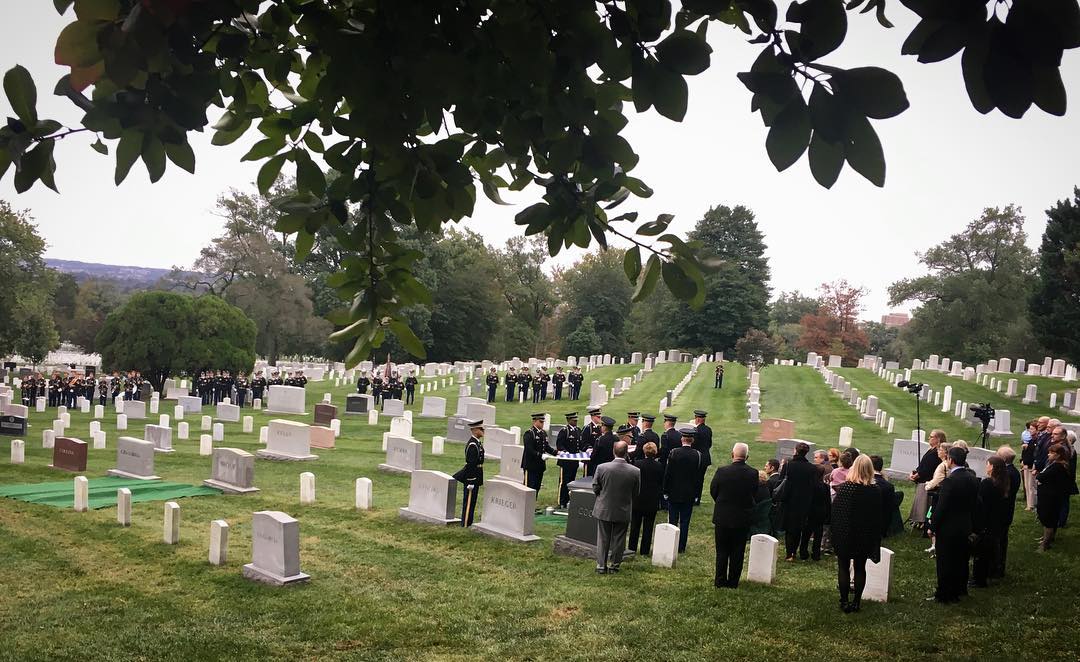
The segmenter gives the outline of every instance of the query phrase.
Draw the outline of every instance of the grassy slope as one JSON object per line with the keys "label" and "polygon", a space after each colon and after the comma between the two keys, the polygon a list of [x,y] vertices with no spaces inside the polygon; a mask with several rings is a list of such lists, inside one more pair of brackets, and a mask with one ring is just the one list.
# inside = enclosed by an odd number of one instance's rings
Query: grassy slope
{"label": "grassy slope", "polygon": [[[781,566],[775,587],[744,584],[736,593],[711,589],[712,547],[708,508],[695,514],[689,551],[675,570],[655,569],[637,560],[620,576],[595,577],[591,562],[554,556],[549,545],[559,526],[537,526],[543,542],[523,547],[456,529],[437,529],[400,521],[395,511],[408,501],[408,479],[376,472],[385,419],[374,429],[358,417],[345,418],[339,447],[304,465],[258,461],[255,496],[182,499],[182,541],[177,547],[161,544],[162,503],[136,504],[131,529],[116,527],[112,509],[82,514],[0,499],[0,659],[185,659],[351,658],[656,659],[948,656],[1077,658],[1077,646],[1061,618],[1076,611],[1077,545],[1068,530],[1059,550],[1046,557],[1029,551],[1036,533],[1030,517],[1020,513],[1014,532],[1009,581],[951,610],[926,606],[921,599],[932,590],[933,565],[920,552],[924,542],[908,535],[888,543],[897,552],[893,601],[842,619],[835,608],[835,573],[832,564]],[[856,444],[878,452],[889,448],[887,437],[868,428],[810,370],[769,366],[762,375],[763,415],[796,419],[798,436],[831,445],[841,424],[856,427]],[[240,577],[239,567],[250,559],[250,512],[262,509],[282,509],[301,520],[302,569],[314,576],[310,585],[283,590],[251,584]],[[695,407],[707,407],[716,438],[714,459],[721,462],[731,442],[756,437],[756,427],[745,424],[745,371],[729,363],[723,391],[712,390],[712,365],[706,364],[672,409],[684,420]],[[1,484],[56,480],[39,439],[52,414],[34,415],[27,441],[27,465],[0,464]],[[683,377],[688,365],[663,365],[607,408],[617,418],[629,408],[652,409],[662,393]],[[170,480],[197,482],[208,475],[210,461],[197,455],[197,441],[176,442],[177,454],[157,458],[157,473]],[[414,436],[425,443],[424,467],[452,472],[461,465],[461,445],[448,444],[446,457],[430,456],[430,436],[446,432],[443,420],[415,419]],[[231,522],[230,561],[223,569],[206,564],[208,522],[219,517]],[[104,424],[110,449],[90,452],[89,476],[99,476],[113,464],[116,434],[111,413]],[[373,478],[376,510],[362,514],[352,510],[353,480],[361,475]],[[527,426],[532,404],[500,404],[498,424]],[[318,503],[301,507],[298,501],[300,471],[317,473]],[[239,424],[226,424],[226,444],[255,451],[258,436],[241,434]],[[550,470],[538,503],[554,504],[557,478]],[[605,381],[634,371],[616,365],[587,375]],[[755,441],[752,462],[759,467],[772,448]],[[309,383],[309,405],[320,400],[326,385]],[[73,434],[86,429],[90,417],[73,413]],[[865,372],[883,398],[894,390]],[[437,391],[454,408],[456,385]],[[548,402],[555,421],[569,407]],[[348,389],[331,389],[339,405]]]}

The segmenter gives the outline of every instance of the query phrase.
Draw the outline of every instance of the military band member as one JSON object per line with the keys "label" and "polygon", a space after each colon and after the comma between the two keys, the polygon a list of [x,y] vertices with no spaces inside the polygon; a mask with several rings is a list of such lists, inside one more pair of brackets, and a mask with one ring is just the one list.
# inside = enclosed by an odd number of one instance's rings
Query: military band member
{"label": "military band member", "polygon": [[644,449],[645,444],[649,442],[653,442],[659,451],[661,444],[660,438],[652,428],[654,422],[656,417],[649,414],[642,414],[641,421],[642,428],[636,439],[636,448],[633,454],[633,460],[645,458]]}
{"label": "military band member", "polygon": [[283,376],[276,370],[271,373],[270,377],[267,382],[267,386],[279,385],[283,385]]}
{"label": "military band member", "polygon": [[715,377],[714,388],[718,389],[722,388],[723,379],[724,375],[724,368],[722,364],[718,363],[715,372]]}
{"label": "military band member", "polygon": [[471,435],[465,446],[465,466],[453,475],[454,479],[462,483],[465,487],[465,493],[463,497],[461,522],[463,527],[472,526],[479,489],[483,482],[484,447],[482,441],[484,434],[484,424],[482,420],[466,422],[470,429]]}
{"label": "military band member", "polygon": [[554,400],[559,401],[562,399],[562,392],[563,386],[566,381],[566,375],[564,374],[562,366],[557,366],[555,375],[552,376],[553,392]]}
{"label": "military band member", "polygon": [[510,367],[504,379],[504,384],[506,387],[506,402],[513,402],[515,395],[515,389],[518,377],[514,368]]}
{"label": "military band member", "polygon": [[[393,372],[388,383],[384,386],[384,390],[388,392],[391,399],[402,400],[403,385],[397,372]],[[384,394],[384,403],[387,396]]]}
{"label": "military band member", "polygon": [[98,382],[98,404],[104,407],[107,403],[109,395],[110,388],[108,379],[103,375]]}
{"label": "military band member", "polygon": [[487,403],[494,403],[495,401],[497,388],[500,381],[495,367],[491,367],[485,381],[488,393],[487,398]]}
{"label": "military band member", "polygon": [[537,402],[538,399],[542,401],[546,399],[547,391],[547,387],[550,381],[550,377],[545,366],[538,370],[537,377],[537,382],[534,386],[534,402]]}
{"label": "military band member", "polygon": [[615,421],[613,418],[606,416],[601,416],[601,433],[594,446],[588,462],[588,475],[595,475],[596,468],[601,464],[614,460],[614,444],[617,439],[613,432]]}
{"label": "military band member", "polygon": [[21,381],[20,386],[20,395],[23,406],[29,407],[33,406],[31,403],[33,398],[32,394],[35,388],[34,378],[32,374]]}
{"label": "military band member", "polygon": [[368,376],[367,373],[361,372],[360,376],[357,382],[357,392],[360,394],[366,394],[371,384],[371,380]]}
{"label": "military band member", "polygon": [[520,395],[521,402],[526,402],[528,399],[530,385],[532,381],[532,377],[529,369],[523,367],[519,373],[517,382]]}
{"label": "military band member", "polygon": [[558,452],[548,443],[547,433],[543,428],[546,413],[533,413],[532,418],[532,425],[523,435],[523,454],[521,466],[525,473],[525,485],[539,494],[546,466],[543,456],[544,452],[554,456]]}
{"label": "military band member", "polygon": [[418,385],[418,380],[414,375],[412,371],[410,371],[404,382],[406,397],[405,404],[414,404],[416,386]]}
{"label": "military band member", "polygon": [[294,385],[295,385],[301,388],[306,388],[308,380],[301,369],[295,373],[294,378]]}
{"label": "military band member", "polygon": [[236,378],[234,384],[236,389],[237,399],[236,405],[241,408],[243,408],[247,399],[247,395],[249,390],[249,383],[244,373],[240,373]]}
{"label": "military band member", "polygon": [[571,396],[571,400],[578,400],[579,398],[581,386],[583,382],[583,375],[580,366],[575,366],[573,372],[567,377],[570,384]]}
{"label": "military band member", "polygon": [[259,369],[251,383],[252,397],[261,401],[268,381],[263,376],[263,372]]}
{"label": "military band member", "polygon": [[[556,451],[574,454],[584,452],[585,448],[582,442],[582,429],[578,427],[578,416],[576,412],[566,414],[566,426],[558,433],[556,441]],[[559,506],[564,509],[569,506],[569,483],[576,479],[580,461],[574,460],[561,459],[556,462],[560,469]]]}
{"label": "military band member", "polygon": [[134,399],[135,379],[133,374],[130,372],[124,384],[124,401],[130,401]]}
{"label": "military band member", "polygon": [[699,409],[694,411],[695,421],[697,428],[697,433],[693,444],[693,448],[699,451],[702,457],[702,461],[699,474],[694,505],[700,505],[705,474],[712,462],[711,456],[712,436],[712,429],[704,423],[708,412]]}
{"label": "military band member", "polygon": [[112,388],[111,397],[114,404],[119,397],[120,397],[122,389],[122,377],[115,372],[114,371],[112,378]]}

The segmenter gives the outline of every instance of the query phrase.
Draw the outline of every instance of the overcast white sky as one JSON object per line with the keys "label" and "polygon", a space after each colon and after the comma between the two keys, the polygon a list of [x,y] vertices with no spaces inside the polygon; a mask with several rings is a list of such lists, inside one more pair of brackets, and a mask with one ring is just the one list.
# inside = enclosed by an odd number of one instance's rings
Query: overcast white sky
{"label": "overcast white sky", "polygon": [[[885,148],[888,171],[885,189],[876,188],[846,167],[831,191],[817,186],[804,159],[783,173],[777,173],[764,152],[765,127],[749,109],[750,95],[734,75],[748,68],[760,50],[717,23],[709,27],[714,63],[707,73],[690,79],[690,109],[683,123],[670,122],[652,112],[632,116],[626,135],[642,157],[635,172],[657,192],[650,200],[624,203],[625,210],[636,209],[647,219],[664,212],[677,214],[672,229],[685,234],[711,204],[746,205],[754,211],[768,244],[773,291],[798,290],[811,294],[820,283],[843,277],[870,290],[863,315],[874,320],[887,311],[887,284],[919,270],[914,254],[960,230],[985,207],[1016,203],[1023,208],[1030,245],[1036,248],[1045,225],[1045,210],[1080,184],[1080,52],[1066,51],[1062,69],[1071,108],[1066,118],[1051,117],[1034,108],[1019,122],[995,113],[984,117],[972,109],[964,90],[958,57],[935,65],[922,65],[898,52],[914,21],[910,11],[893,1],[888,12],[897,28],[883,30],[872,17],[852,15],[847,43],[827,61],[840,66],[883,65],[903,79],[912,107],[898,118],[874,122]],[[195,176],[170,166],[163,180],[151,186],[140,162],[119,189],[113,185],[113,157],[101,157],[88,148],[92,138],[78,133],[57,147],[59,196],[41,186],[21,196],[14,193],[10,172],[0,184],[0,197],[32,212],[54,258],[151,267],[189,265],[209,239],[220,232],[220,219],[211,213],[217,195],[230,187],[252,187],[259,164],[238,162],[254,138],[223,148],[209,146],[209,136],[192,136],[198,162]],[[72,17],[60,18],[46,0],[8,0],[0,27],[0,68],[26,65],[39,85],[39,113],[74,125],[81,115],[65,100],[50,95],[63,69],[52,63],[55,37]],[[521,192],[505,196],[518,205],[498,208],[481,197],[475,217],[464,224],[498,245],[520,230],[513,223],[513,213],[536,198]],[[4,115],[11,114],[5,98],[0,104]],[[560,263],[574,260],[574,253],[559,257]]]}

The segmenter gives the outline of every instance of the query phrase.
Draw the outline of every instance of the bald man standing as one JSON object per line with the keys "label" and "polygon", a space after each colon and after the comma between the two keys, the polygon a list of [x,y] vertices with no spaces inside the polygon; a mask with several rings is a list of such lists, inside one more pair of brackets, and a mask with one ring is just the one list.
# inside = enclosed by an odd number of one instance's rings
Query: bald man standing
{"label": "bald man standing", "polygon": [[758,488],[758,472],[747,464],[749,450],[746,443],[735,443],[731,453],[732,463],[715,471],[710,487],[710,493],[715,502],[713,515],[716,555],[714,586],[719,587],[737,588],[742,570],[746,544],[753,517],[755,498]]}

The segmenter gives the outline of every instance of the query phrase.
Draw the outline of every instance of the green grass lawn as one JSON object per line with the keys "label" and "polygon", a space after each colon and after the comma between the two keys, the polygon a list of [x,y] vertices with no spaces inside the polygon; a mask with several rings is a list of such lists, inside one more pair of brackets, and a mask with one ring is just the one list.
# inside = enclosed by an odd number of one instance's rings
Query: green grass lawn
{"label": "green grass lawn", "polygon": [[[1051,554],[1034,553],[1036,527],[1030,514],[1019,512],[1013,530],[1008,580],[952,608],[923,602],[933,589],[933,562],[923,554],[924,540],[907,534],[885,543],[896,552],[891,602],[865,605],[860,615],[842,615],[836,607],[834,562],[780,564],[773,587],[743,583],[737,591],[712,589],[713,549],[709,505],[695,513],[688,552],[671,571],[634,559],[620,575],[596,577],[591,561],[555,556],[550,547],[560,525],[537,524],[542,541],[525,547],[454,528],[429,527],[400,520],[396,511],[408,501],[408,478],[378,473],[385,417],[374,428],[360,416],[345,417],[337,448],[308,463],[256,462],[257,495],[182,499],[181,544],[162,544],[162,502],[134,504],[131,528],[116,526],[113,508],[83,514],[0,498],[0,660],[108,659],[189,660],[346,659],[515,659],[629,660],[925,658],[958,659],[1078,659],[1080,644],[1071,623],[1079,606],[1080,546],[1069,528]],[[862,421],[808,368],[769,366],[762,373],[762,416],[795,419],[797,436],[831,447],[841,425],[853,426],[858,447],[887,455],[892,437]],[[685,421],[694,408],[706,408],[715,433],[714,462],[725,462],[731,442],[751,441],[751,464],[761,467],[773,445],[755,441],[758,427],[746,424],[744,368],[728,363],[724,390],[713,390],[713,364],[705,364],[671,409]],[[309,584],[280,590],[242,579],[239,567],[251,560],[250,513],[265,509],[283,510],[300,520],[302,570],[313,577]],[[0,485],[53,481],[70,476],[46,468],[51,453],[41,448],[41,430],[51,425],[51,413],[32,415],[24,466],[7,464],[7,444],[0,441]],[[630,408],[653,412],[660,397],[686,374],[689,364],[664,364],[605,408],[618,421]],[[197,484],[209,476],[210,459],[198,456],[197,419],[189,442],[174,440],[175,454],[157,457],[156,472],[167,480]],[[452,472],[462,465],[463,445],[447,443],[445,456],[430,455],[431,436],[446,433],[445,420],[415,418],[414,437],[425,444],[424,467]],[[497,425],[527,427],[532,410],[548,410],[556,423],[567,410],[585,411],[586,399],[573,403],[498,403]],[[912,398],[865,371],[845,371],[864,393],[878,393],[889,412],[903,416]],[[218,568],[207,564],[209,524],[220,517],[231,524],[228,565]],[[108,432],[108,450],[91,451],[87,476],[100,477],[115,461],[115,416],[109,411],[101,427]],[[375,509],[366,513],[353,510],[353,482],[360,476],[373,478]],[[269,417],[257,413],[255,434],[243,435],[239,424],[226,424],[226,445],[257,451],[257,430]],[[311,506],[299,506],[299,473],[315,472],[319,499]],[[308,411],[329,390],[340,408],[350,388],[308,383]],[[587,373],[583,397],[592,378],[603,382],[635,372],[635,366],[611,366]],[[557,474],[552,462],[537,504],[556,503]],[[70,434],[87,439],[88,415],[73,413]],[[455,409],[457,386],[436,390]],[[907,437],[911,426],[899,427],[896,436]]]}

